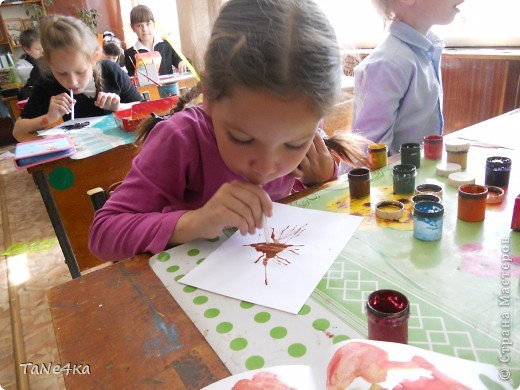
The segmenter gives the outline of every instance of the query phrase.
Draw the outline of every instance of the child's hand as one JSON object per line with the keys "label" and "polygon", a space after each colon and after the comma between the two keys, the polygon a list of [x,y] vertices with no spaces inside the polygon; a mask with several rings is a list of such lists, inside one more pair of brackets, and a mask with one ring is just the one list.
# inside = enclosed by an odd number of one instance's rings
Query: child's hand
{"label": "child's hand", "polygon": [[334,172],[335,162],[322,137],[317,133],[306,155],[302,161],[293,172],[293,175],[305,185],[310,186],[324,182],[331,178]]}
{"label": "child's hand", "polygon": [[99,107],[105,110],[112,111],[118,111],[120,103],[120,98],[117,94],[113,93],[98,92],[97,98],[94,104]]}
{"label": "child's hand", "polygon": [[270,217],[272,213],[272,202],[264,189],[257,185],[236,181],[222,185],[209,201],[200,209],[186,212],[179,220],[171,239],[171,244],[182,243],[197,238],[212,238],[221,233],[223,229],[236,226],[242,235],[255,233],[256,229],[262,228],[262,213]]}
{"label": "child's hand", "polygon": [[47,114],[49,123],[52,123],[63,117],[61,116],[71,113],[71,105],[75,104],[75,100],[71,98],[69,94],[65,93],[60,93],[62,94],[56,95],[51,97],[49,105],[48,113]]}

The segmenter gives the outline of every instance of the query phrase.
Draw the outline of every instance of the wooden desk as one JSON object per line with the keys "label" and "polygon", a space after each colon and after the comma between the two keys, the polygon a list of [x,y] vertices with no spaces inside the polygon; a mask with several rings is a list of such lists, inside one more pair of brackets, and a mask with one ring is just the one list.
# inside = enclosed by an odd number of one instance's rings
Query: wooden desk
{"label": "wooden desk", "polygon": [[39,189],[71,274],[73,278],[79,277],[82,271],[104,263],[99,259],[91,254],[88,248],[88,233],[94,214],[87,191],[96,187],[105,188],[114,183],[123,179],[130,168],[136,149],[131,143],[84,159],[76,160],[66,158],[35,166],[28,169]]}
{"label": "wooden desk", "polygon": [[89,366],[90,375],[64,375],[65,385],[71,389],[102,388],[136,388],[198,389],[229,375],[228,371],[200,333],[153,273],[148,264],[149,256],[141,255],[86,275],[49,290],[48,296],[61,362]]}

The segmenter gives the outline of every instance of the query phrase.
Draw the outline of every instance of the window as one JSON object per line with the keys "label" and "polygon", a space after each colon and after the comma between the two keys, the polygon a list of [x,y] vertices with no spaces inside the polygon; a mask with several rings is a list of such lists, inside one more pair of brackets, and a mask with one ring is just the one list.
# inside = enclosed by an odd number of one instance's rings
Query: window
{"label": "window", "polygon": [[[466,0],[460,7],[461,11],[452,23],[446,26],[434,26],[432,30],[445,39],[447,46],[453,47],[476,46],[520,46],[520,30],[518,26],[518,20],[520,16],[520,0]],[[342,48],[371,48],[377,46],[383,39],[385,34],[383,20],[377,13],[370,0],[352,0],[341,2],[334,0],[316,0],[328,16],[335,29]]]}

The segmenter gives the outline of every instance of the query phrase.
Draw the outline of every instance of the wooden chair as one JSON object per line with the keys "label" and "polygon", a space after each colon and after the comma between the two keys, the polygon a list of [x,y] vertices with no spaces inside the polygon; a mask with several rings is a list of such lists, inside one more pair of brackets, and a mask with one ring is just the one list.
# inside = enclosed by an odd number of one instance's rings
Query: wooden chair
{"label": "wooden chair", "polygon": [[106,189],[99,187],[94,188],[87,191],[87,195],[88,195],[92,206],[94,210],[94,212],[100,209],[105,203],[115,189],[120,185],[122,181],[119,181],[112,184]]}

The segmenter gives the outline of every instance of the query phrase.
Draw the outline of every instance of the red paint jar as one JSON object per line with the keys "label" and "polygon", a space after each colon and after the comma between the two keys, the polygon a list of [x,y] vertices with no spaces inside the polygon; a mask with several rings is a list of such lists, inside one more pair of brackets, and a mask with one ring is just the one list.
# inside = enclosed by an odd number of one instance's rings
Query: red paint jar
{"label": "red paint jar", "polygon": [[426,159],[437,160],[441,159],[442,155],[443,145],[443,135],[428,135],[424,137],[424,156]]}
{"label": "red paint jar", "polygon": [[484,220],[488,193],[487,187],[481,185],[471,184],[460,185],[458,189],[458,218],[467,222],[479,222]]}
{"label": "red paint jar", "polygon": [[386,341],[407,344],[408,340],[408,320],[410,313],[409,302],[405,295],[397,291],[384,289],[375,291],[369,295],[366,306],[366,310],[368,321],[368,338],[371,340]]}

